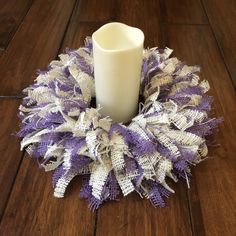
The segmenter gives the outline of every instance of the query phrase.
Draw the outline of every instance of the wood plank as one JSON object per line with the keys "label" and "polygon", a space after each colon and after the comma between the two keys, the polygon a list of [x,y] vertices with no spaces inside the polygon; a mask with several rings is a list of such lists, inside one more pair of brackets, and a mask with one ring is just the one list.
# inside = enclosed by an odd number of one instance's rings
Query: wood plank
{"label": "wood plank", "polygon": [[0,127],[0,162],[5,164],[2,164],[4,168],[0,168],[0,187],[1,191],[0,198],[0,220],[6,205],[8,198],[10,192],[22,157],[22,153],[20,152],[19,145],[19,139],[12,135],[18,130],[17,121],[17,117],[16,115],[18,110],[19,102],[18,100],[8,99],[0,99],[0,122],[1,120]]}
{"label": "wood plank", "polygon": [[61,41],[75,2],[74,0],[70,1],[61,0],[53,1],[39,0],[34,3],[7,49],[1,57],[0,60],[1,83],[0,90],[0,95],[20,95],[22,89],[32,83],[35,76],[36,69],[45,67],[57,54]]}
{"label": "wood plank", "polygon": [[68,235],[72,236],[83,235],[93,235],[95,220],[95,213],[89,210],[85,201],[78,198],[78,191],[80,187],[80,181],[77,179],[70,185],[65,198],[61,199],[54,198],[51,181],[51,174],[39,169],[36,162],[25,156],[20,169],[4,215],[0,227],[0,235],[33,235],[37,236],[46,235],[55,235],[59,236]]}
{"label": "wood plank", "polygon": [[[69,185],[68,190],[64,199],[57,199],[53,197],[53,191],[51,183],[51,174],[47,173],[47,174],[38,168],[37,164],[27,156],[23,159],[22,164],[9,200],[9,202],[1,223],[0,230],[0,235],[8,234],[13,235],[68,235],[72,236],[83,235],[93,235],[95,224],[95,213],[90,211],[87,206],[87,202],[78,198],[78,192],[81,186],[81,177],[76,179]],[[60,51],[66,47],[74,48],[78,47],[82,44],[85,37],[89,35],[101,25],[82,23],[78,23],[77,18],[79,10],[79,4],[77,4],[74,10]]]}
{"label": "wood plank", "polygon": [[160,0],[161,2],[162,12],[162,22],[166,23],[177,24],[207,24],[208,22],[207,16],[206,16],[200,0],[183,0],[179,1],[173,0]]}
{"label": "wood plank", "polygon": [[195,169],[191,184],[194,187],[189,190],[190,200],[190,204],[192,215],[195,235],[234,235],[236,224],[236,218],[235,220],[236,211],[234,207],[236,204],[235,195],[236,197],[236,182],[235,184],[236,175],[235,171],[236,161],[235,157],[236,147],[235,141],[236,137],[236,127],[235,123],[236,117],[236,98],[234,89],[228,74],[211,30],[208,26],[166,26],[166,32],[167,46],[175,49],[175,55],[191,64],[200,64],[202,67],[202,78],[207,79],[212,87],[210,94],[214,96],[214,113],[218,116],[223,115],[225,120],[221,126],[220,131],[216,136],[216,141],[222,145],[218,148],[210,148],[209,159],[202,163]]}
{"label": "wood plank", "polygon": [[21,22],[27,13],[32,4],[32,0],[2,0],[0,3],[0,47],[1,49],[5,49],[16,31]]}
{"label": "wood plank", "polygon": [[236,39],[236,1],[232,0],[226,0],[222,1],[218,0],[203,0],[203,4],[205,7],[210,23],[212,27],[218,43],[220,47],[226,63],[228,69],[231,75],[235,89],[236,87],[236,43],[235,45]]}
{"label": "wood plank", "polygon": [[[186,192],[186,187],[185,183],[177,183],[179,184],[171,186],[175,189],[176,194],[171,196],[167,201],[167,206],[162,209],[157,209],[152,206],[148,200],[140,199],[139,195],[133,194],[127,197],[123,197],[117,202],[111,202],[104,205],[98,210],[98,214],[96,235],[159,235],[191,235],[191,225],[188,208],[188,204]],[[145,46],[159,46],[163,45],[160,22],[160,10],[158,1],[133,1],[118,1],[116,8],[116,13],[115,20],[119,21],[141,28],[145,34]]]}
{"label": "wood plank", "polygon": [[104,0],[98,0],[100,1],[94,0],[88,0],[90,1],[85,0],[81,0],[79,4],[80,4],[78,13],[76,17],[76,20],[82,22],[107,22],[112,21],[115,9],[115,0],[108,0],[110,1]]}
{"label": "wood plank", "polygon": [[96,234],[97,236],[104,235],[114,235],[118,236],[125,235],[133,235],[137,236],[148,235],[158,236],[175,235],[187,236],[191,235],[191,229],[187,202],[187,198],[185,190],[185,183],[178,183],[176,186],[172,185],[176,192],[176,193],[167,200],[167,206],[164,208],[154,208],[148,200],[142,199],[136,194],[132,194],[126,198],[122,197],[118,202],[110,202],[104,205],[98,212],[98,218]]}

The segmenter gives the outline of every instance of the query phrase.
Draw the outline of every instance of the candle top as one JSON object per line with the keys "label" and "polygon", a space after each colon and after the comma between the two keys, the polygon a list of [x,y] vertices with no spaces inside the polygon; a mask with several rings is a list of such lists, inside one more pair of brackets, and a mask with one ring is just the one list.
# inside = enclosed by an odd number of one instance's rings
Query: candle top
{"label": "candle top", "polygon": [[144,36],[143,32],[139,29],[134,27],[129,26],[125,24],[117,22],[112,22],[114,23],[109,23],[104,25],[94,32],[92,36],[93,40],[101,50],[105,51],[114,52],[125,50],[131,50],[138,47],[142,47],[143,45],[144,40]]}

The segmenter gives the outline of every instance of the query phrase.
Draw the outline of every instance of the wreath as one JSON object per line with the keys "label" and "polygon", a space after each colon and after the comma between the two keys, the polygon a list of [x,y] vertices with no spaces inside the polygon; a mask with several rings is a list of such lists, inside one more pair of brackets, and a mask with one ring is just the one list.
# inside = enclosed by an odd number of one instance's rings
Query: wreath
{"label": "wreath", "polygon": [[76,175],[82,175],[83,182],[80,192],[80,196],[88,200],[90,208],[97,209],[104,201],[117,199],[121,191],[124,196],[136,191],[142,197],[148,198],[154,206],[164,207],[164,198],[175,192],[167,183],[168,177],[174,181],[184,178],[189,186],[190,167],[196,165],[206,158],[208,151],[206,143],[206,136],[213,133],[222,119],[209,117],[211,107],[212,97],[205,94],[209,89],[209,84],[206,80],[200,81],[198,74],[200,70],[198,66],[188,66],[175,57],[170,57],[172,50],[168,48],[163,49],[153,48],[144,50],[141,78],[139,111],[129,124],[115,123],[108,117],[103,117],[99,112],[99,108],[92,106],[95,94],[93,67],[92,41],[88,36],[85,40],[85,45],[76,50],[66,49],[64,53],[59,56],[59,60],[53,60],[49,65],[47,71],[39,71],[34,84],[23,90],[25,96],[19,108],[19,115],[21,122],[18,134],[22,138],[21,149],[25,149],[32,157],[37,159],[45,171],[54,171],[52,179],[55,197],[62,198],[70,182]]}

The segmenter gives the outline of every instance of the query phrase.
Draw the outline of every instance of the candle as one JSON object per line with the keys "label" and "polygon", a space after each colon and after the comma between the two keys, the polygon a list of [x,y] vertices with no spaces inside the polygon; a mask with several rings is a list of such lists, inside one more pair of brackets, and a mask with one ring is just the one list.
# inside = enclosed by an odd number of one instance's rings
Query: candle
{"label": "candle", "polygon": [[114,122],[127,122],[133,118],[137,111],[138,103],[141,72],[144,35],[141,30],[121,23],[108,23],[100,28],[92,34],[93,46],[94,70],[95,81],[96,99],[97,106],[101,107],[100,112],[105,116],[110,116]]}

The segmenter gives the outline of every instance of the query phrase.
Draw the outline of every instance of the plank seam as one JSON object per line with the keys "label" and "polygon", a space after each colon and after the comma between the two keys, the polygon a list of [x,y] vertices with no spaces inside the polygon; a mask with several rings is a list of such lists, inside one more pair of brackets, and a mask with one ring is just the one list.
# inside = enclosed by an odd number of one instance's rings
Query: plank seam
{"label": "plank seam", "polygon": [[57,52],[57,54],[55,58],[57,58],[59,53],[61,52],[63,43],[64,43],[65,38],[67,34],[69,26],[71,22],[71,20],[76,10],[76,6],[78,2],[80,8],[80,0],[75,0],[73,7],[73,9],[66,25],[65,30],[65,31],[61,40],[61,42],[59,46],[59,48]]}
{"label": "plank seam", "polygon": [[0,52],[2,49],[2,53],[7,49],[11,42],[14,38],[16,34],[21,26],[23,24],[24,20],[28,14],[31,9],[32,6],[34,2],[35,1],[31,0],[30,3],[29,7],[28,8],[22,18],[22,19],[16,28],[11,37],[8,41],[6,45],[5,44],[3,48],[0,48]]}
{"label": "plank seam", "polygon": [[62,38],[57,54],[56,58],[57,56],[58,58],[58,54],[61,52],[63,44],[65,40],[66,34],[67,36],[69,26],[73,17],[75,12],[76,12],[76,6],[78,3],[78,8],[80,8],[81,2],[80,0],[75,0],[75,1],[72,12],[67,23],[66,28],[65,26],[65,31]]}
{"label": "plank seam", "polygon": [[215,40],[219,51],[227,72],[229,76],[234,89],[236,90],[236,83],[235,85],[230,71],[226,62],[223,50],[218,40],[214,30],[212,26],[211,22],[207,13],[207,11],[205,7],[204,2],[203,0],[200,0],[204,11],[206,15],[211,31],[213,36]]}
{"label": "plank seam", "polygon": [[196,236],[194,228],[193,215],[191,205],[190,197],[189,192],[187,187],[185,186],[187,198],[189,214],[190,223],[191,227],[191,231],[193,236]]}
{"label": "plank seam", "polygon": [[13,180],[10,190],[7,197],[7,200],[4,207],[1,215],[0,216],[0,229],[1,227],[2,220],[5,214],[5,212],[7,208],[9,201],[11,197],[12,191],[15,184],[16,179],[18,175],[19,169],[20,171],[21,166],[25,153],[25,151],[23,151],[20,156],[20,160],[15,174]]}
{"label": "plank seam", "polygon": [[163,25],[177,25],[192,26],[207,26],[210,24],[206,23],[181,23],[167,22],[162,22]]}
{"label": "plank seam", "polygon": [[2,95],[1,94],[0,99],[21,99],[25,96],[20,96],[14,95],[10,96],[12,95],[4,95],[6,96]]}
{"label": "plank seam", "polygon": [[163,25],[164,27],[163,17],[164,19],[164,14],[163,14],[165,10],[164,8],[164,4],[163,4],[162,0],[159,0],[159,4],[160,12],[159,10],[160,15],[159,13],[160,17],[160,28],[161,38],[162,42],[160,42],[164,45],[160,45],[164,47],[162,48],[166,47],[167,40],[166,37],[165,31]]}
{"label": "plank seam", "polygon": [[95,218],[94,229],[93,236],[96,236],[97,230],[98,216],[98,211],[100,210],[96,210],[95,214]]}

